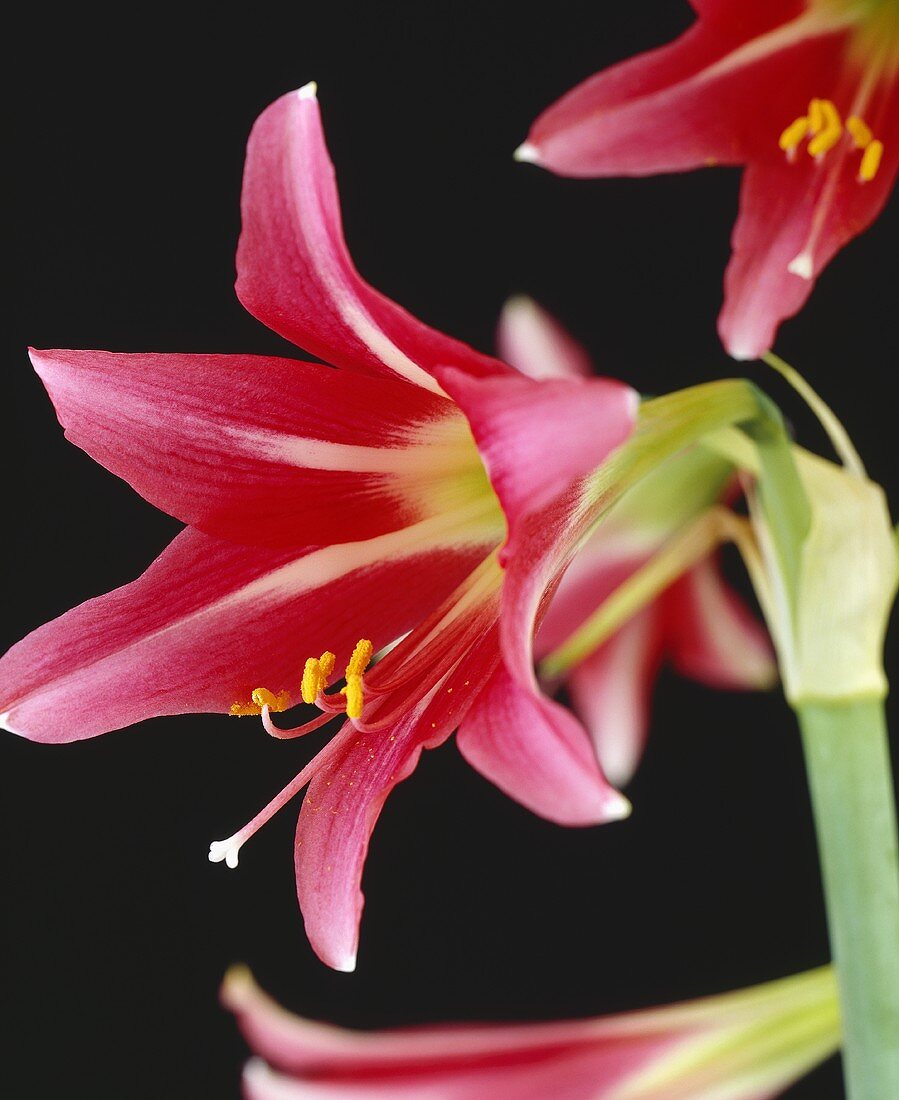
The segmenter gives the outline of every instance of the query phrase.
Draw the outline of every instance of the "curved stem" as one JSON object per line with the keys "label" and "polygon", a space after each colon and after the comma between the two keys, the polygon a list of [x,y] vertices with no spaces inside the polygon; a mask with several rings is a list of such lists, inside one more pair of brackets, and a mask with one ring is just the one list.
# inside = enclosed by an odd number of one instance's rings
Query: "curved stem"
{"label": "curved stem", "polygon": [[798,707],[821,860],[831,944],[836,965],[843,1022],[845,1075],[849,1100],[880,1100],[899,1096],[899,858],[897,854],[896,813],[883,704],[876,698],[840,703],[804,703]]}

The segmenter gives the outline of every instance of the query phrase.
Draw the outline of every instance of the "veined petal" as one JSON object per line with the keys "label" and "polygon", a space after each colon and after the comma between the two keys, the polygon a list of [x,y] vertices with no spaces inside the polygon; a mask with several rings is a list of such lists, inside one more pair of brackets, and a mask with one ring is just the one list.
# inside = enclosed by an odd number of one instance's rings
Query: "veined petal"
{"label": "veined petal", "polygon": [[323,1025],[291,1015],[266,996],[244,969],[230,972],[221,994],[259,1060],[249,1063],[244,1081],[251,1100],[293,1100],[298,1097],[352,1098],[410,1096],[431,1100],[476,1100],[500,1096],[508,1100],[688,1100],[769,1100],[836,1050],[841,1039],[834,976],[829,967],[759,986],[692,1002],[602,1018],[531,1024],[447,1025],[364,1033]]}
{"label": "veined petal", "polygon": [[[899,167],[899,140],[887,142],[881,167],[873,179],[860,184],[855,170],[843,161],[854,154],[846,143],[832,152],[821,165],[806,155],[791,163],[785,157],[769,156],[747,166],[742,183],[739,214],[732,236],[733,253],[725,274],[725,302],[718,321],[719,334],[727,350],[737,359],[754,359],[772,347],[779,322],[796,314],[808,299],[818,275],[840,248],[870,225],[881,211],[893,187]],[[899,81],[885,117],[891,118],[892,132],[899,132]]]}
{"label": "veined petal", "polygon": [[626,440],[635,425],[640,398],[631,387],[610,379],[560,379],[538,382],[517,375],[476,380],[455,369],[439,371],[439,379],[467,417],[491,481],[512,529],[520,517],[537,509],[562,492],[575,479],[597,468],[610,452]]}
{"label": "veined petal", "polygon": [[330,647],[342,657],[363,634],[382,647],[406,631],[444,597],[493,545],[493,535],[459,532],[442,520],[425,521],[413,528],[362,542],[297,551],[242,547],[187,529],[135,582],[83,604],[36,631],[12,648],[0,662],[0,723],[31,740],[62,742],[83,739],[157,715],[203,711],[228,711],[232,703],[248,700],[253,688],[296,689],[306,657]]}
{"label": "veined petal", "polygon": [[572,670],[567,679],[574,709],[589,730],[600,765],[611,782],[620,787],[630,782],[638,766],[647,738],[652,690],[662,660],[664,637],[658,607],[651,606],[630,620],[609,639]]}
{"label": "veined petal", "polygon": [[356,271],[344,241],[334,171],[325,144],[314,84],[279,98],[257,119],[249,140],[242,196],[243,222],[237,257],[237,293],[244,306],[259,320],[299,346],[333,364],[361,372],[398,376],[429,389],[439,389],[432,376],[435,365],[450,365],[475,375],[505,373],[506,366],[424,325],[366,283]]}
{"label": "veined petal", "polygon": [[155,505],[208,533],[244,543],[297,547],[356,541],[408,526],[489,489],[466,421],[449,400],[398,380],[362,376],[314,364],[250,355],[121,354],[93,351],[33,351],[32,358],[70,440],[129,483]]}
{"label": "veined petal", "polygon": [[462,755],[478,771],[508,795],[542,817],[563,825],[578,826],[599,824],[627,816],[630,809],[628,801],[609,785],[599,768],[583,728],[567,710],[518,682],[501,665],[485,686],[459,729],[457,740]]}
{"label": "veined petal", "polygon": [[461,722],[500,658],[496,626],[501,572],[493,555],[485,560],[447,599],[365,677],[366,706],[362,718],[348,724],[328,747],[326,759],[312,780],[301,811],[297,829],[296,866],[298,895],[310,943],[323,962],[339,970],[354,969],[364,897],[360,887],[370,836],[390,791],[414,770],[422,750],[441,744]]}
{"label": "veined petal", "polygon": [[816,72],[832,73],[844,44],[846,24],[826,17],[816,8],[797,14],[798,4],[764,5],[758,19],[701,19],[676,41],[600,72],[573,89],[538,118],[518,156],[561,174],[580,177],[655,174],[720,164],[742,164],[750,153],[770,142],[773,147],[784,125],[783,103],[806,102]]}
{"label": "veined petal", "polygon": [[672,586],[662,598],[667,650],[676,668],[683,674],[716,687],[739,689],[768,689],[776,682],[777,672],[772,645],[764,628],[725,581],[718,566],[718,556],[714,555],[697,566]]}
{"label": "veined petal", "polygon": [[552,316],[531,299],[523,295],[508,300],[503,307],[497,329],[497,346],[500,357],[528,377],[539,380],[554,378],[559,379],[590,378],[593,373],[591,360],[584,348],[573,339]]}

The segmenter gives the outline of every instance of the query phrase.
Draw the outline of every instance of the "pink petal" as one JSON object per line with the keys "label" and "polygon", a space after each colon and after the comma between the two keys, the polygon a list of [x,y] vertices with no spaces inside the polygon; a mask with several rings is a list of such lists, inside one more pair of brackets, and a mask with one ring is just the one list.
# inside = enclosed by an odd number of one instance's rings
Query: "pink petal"
{"label": "pink petal", "polygon": [[233,702],[247,702],[254,687],[296,691],[305,659],[330,647],[343,660],[360,637],[370,637],[379,648],[406,631],[448,593],[490,547],[436,540],[428,522],[409,532],[397,532],[361,543],[303,550],[246,549],[187,529],[135,582],[83,604],[37,630],[13,647],[0,662],[0,723],[12,731],[37,741],[65,742],[89,737],[157,715],[203,711],[227,711]]}
{"label": "pink petal", "polygon": [[673,662],[681,673],[716,687],[738,689],[770,688],[776,682],[777,672],[772,646],[765,630],[720,575],[716,555],[696,567],[669,589],[663,597],[667,645]]}
{"label": "pink petal", "polygon": [[502,309],[497,331],[497,346],[501,358],[529,377],[537,380],[591,377],[593,373],[591,360],[584,348],[573,339],[552,316],[531,299],[521,296],[508,300]]}
{"label": "pink petal", "polygon": [[639,397],[628,385],[609,379],[548,380],[540,382],[518,376],[475,380],[456,370],[439,371],[440,382],[466,414],[491,481],[512,529],[521,516],[530,513],[564,491],[573,480],[597,468],[608,454],[628,438],[636,421]]}
{"label": "pink petal", "polygon": [[447,399],[397,380],[367,377],[314,364],[248,355],[115,354],[106,352],[52,351],[31,353],[34,365],[46,386],[69,439],[130,484],[155,505],[210,534],[245,542],[287,547],[360,540],[414,523],[439,510],[440,500],[429,501],[431,485],[479,467],[479,460],[464,419]]}
{"label": "pink petal", "polygon": [[[748,166],[743,178],[739,216],[732,235],[733,254],[725,274],[725,301],[717,327],[727,350],[737,359],[753,359],[772,347],[779,322],[797,313],[808,299],[818,275],[837,252],[876,219],[891,192],[899,167],[899,142],[886,142],[883,161],[875,178],[865,184],[856,181],[859,156],[845,141],[819,164],[802,151],[792,164],[785,157],[771,156]],[[890,101],[881,112],[892,124],[893,132],[899,131],[899,81]],[[790,265],[804,273],[793,274]]]}
{"label": "pink petal", "polygon": [[504,365],[424,325],[366,283],[356,271],[344,241],[334,171],[326,149],[314,86],[308,85],[277,100],[258,118],[249,139],[242,197],[243,226],[237,254],[237,293],[243,305],[259,320],[299,346],[333,364],[366,373],[396,375],[430,389],[437,389],[431,375],[435,365],[451,365],[475,375],[504,373]]}
{"label": "pink petal", "polygon": [[[296,863],[298,895],[310,944],[325,964],[347,972],[355,968],[360,920],[365,899],[360,888],[369,841],[380,811],[393,788],[413,772],[422,750],[443,743],[463,718],[499,659],[496,620],[499,602],[499,569],[488,559],[476,573],[493,579],[482,594],[466,600],[466,596],[477,591],[470,578],[366,677],[366,697],[374,695],[361,720],[348,724],[328,747],[326,759],[312,781],[302,807],[297,830]],[[396,679],[397,670],[413,673],[406,689],[388,690],[387,684]],[[403,668],[420,653],[431,658],[420,667]],[[441,635],[447,635],[449,646],[443,647]]]}
{"label": "pink petal", "polygon": [[642,756],[649,725],[651,694],[663,655],[663,638],[659,613],[653,605],[636,615],[571,671],[567,679],[574,709],[589,730],[601,767],[611,782],[620,788],[630,782]]}
{"label": "pink petal", "polygon": [[832,73],[843,48],[845,34],[799,18],[789,24],[801,5],[789,2],[781,5],[765,4],[758,19],[720,18],[699,21],[673,43],[621,63],[589,78],[544,112],[534,124],[519,156],[560,174],[580,177],[655,174],[719,164],[740,164],[756,150],[769,144],[774,150],[783,127],[800,113],[817,86],[814,79],[818,73]]}
{"label": "pink petal", "polygon": [[624,817],[630,812],[628,802],[604,780],[583,728],[566,709],[515,681],[502,666],[494,673],[460,727],[457,739],[460,751],[468,762],[502,791],[536,813],[559,824],[577,826],[598,824]]}
{"label": "pink petal", "polygon": [[[222,1002],[235,1013],[240,1028],[257,1057],[248,1065],[243,1083],[251,1100],[293,1100],[298,1097],[349,1098],[406,1096],[429,1100],[611,1100],[625,1096],[653,1100],[681,1100],[712,1095],[733,1100],[769,1100],[836,1050],[839,1042],[834,976],[828,967],[756,987],[695,1001],[600,1018],[531,1024],[446,1025],[363,1032],[322,1025],[290,1014],[263,993],[244,969],[230,971],[222,989]],[[801,1037],[788,1049],[771,1041],[785,1028]]]}

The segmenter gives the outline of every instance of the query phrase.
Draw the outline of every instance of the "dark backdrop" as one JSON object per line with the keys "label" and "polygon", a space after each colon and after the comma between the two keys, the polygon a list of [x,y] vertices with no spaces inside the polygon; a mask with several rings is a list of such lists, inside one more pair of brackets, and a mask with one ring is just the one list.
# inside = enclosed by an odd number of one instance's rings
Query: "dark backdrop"
{"label": "dark backdrop", "polygon": [[[133,578],[178,528],[65,441],[24,353],[25,344],[130,350],[285,351],[284,344],[243,312],[232,291],[243,146],[254,116],[280,93],[316,78],[343,195],[348,241],[361,269],[374,284],[435,325],[486,349],[504,297],[525,290],[555,311],[609,372],[653,393],[734,372],[713,330],[740,176],[733,170],[637,181],[564,181],[510,159],[537,111],[590,71],[675,36],[691,19],[682,0],[616,5],[555,1],[528,15],[520,3],[257,5],[233,17],[225,5],[129,8],[128,24],[39,16],[21,41],[14,107],[18,305],[3,369],[6,464],[4,546],[12,554],[1,633],[8,643],[77,602]],[[0,1091],[13,1098],[234,1097],[245,1049],[215,997],[226,966],[240,959],[295,1010],[360,1026],[462,1018],[525,1019],[606,1012],[725,990],[819,964],[828,957],[815,851],[798,738],[780,694],[748,697],[711,693],[665,675],[658,688],[649,755],[630,792],[636,810],[626,825],[570,832],[535,819],[465,767],[452,742],[431,754],[390,800],[371,844],[360,967],[353,977],[328,972],[310,953],[296,909],[291,852],[295,813],[287,810],[246,848],[237,874],[206,862],[207,843],[241,825],[308,757],[304,745],[271,743],[255,725],[214,717],[169,718],[83,744],[53,748],[2,738],[5,1007]],[[899,208],[895,200],[874,231],[851,245],[824,276],[802,317],[785,325],[777,349],[807,372],[838,408],[876,475],[895,493],[896,243]],[[744,367],[788,406],[804,442],[821,445],[820,432],[763,366]],[[840,1096],[834,1062],[792,1092],[798,1098]]]}

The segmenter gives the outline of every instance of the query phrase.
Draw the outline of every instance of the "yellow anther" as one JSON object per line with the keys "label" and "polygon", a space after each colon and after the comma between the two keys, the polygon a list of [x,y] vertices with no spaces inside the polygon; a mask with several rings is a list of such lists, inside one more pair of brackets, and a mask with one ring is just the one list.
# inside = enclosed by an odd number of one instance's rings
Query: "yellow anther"
{"label": "yellow anther", "polygon": [[373,651],[373,646],[371,641],[367,639],[360,639],[357,643],[349,662],[346,667],[345,675],[348,681],[353,676],[361,676],[367,667],[372,657]]}
{"label": "yellow anther", "polygon": [[824,116],[821,99],[814,98],[810,101],[808,109],[809,131],[814,136],[824,128]]}
{"label": "yellow anther", "polygon": [[264,688],[257,688],[252,693],[252,700],[260,709],[264,706],[268,706],[271,712],[281,712],[290,708],[291,702],[290,692],[283,690],[275,694]]}
{"label": "yellow anther", "polygon": [[348,673],[346,685],[343,692],[346,699],[346,714],[350,718],[356,719],[361,717],[363,708],[364,696],[363,682],[361,674]]}
{"label": "yellow anther", "polygon": [[301,695],[304,702],[308,704],[313,704],[323,687],[324,681],[320,659],[310,656],[305,663],[301,684]]}
{"label": "yellow anther", "polygon": [[263,706],[268,706],[271,712],[279,712],[287,710],[291,705],[291,697],[289,692],[285,690],[276,694],[264,688],[257,688],[252,693],[250,703],[235,702],[231,707],[229,712],[231,716],[257,716],[261,714]]}
{"label": "yellow anther", "polygon": [[879,140],[873,140],[867,146],[862,155],[858,178],[860,182],[869,182],[875,177],[880,165],[884,150],[883,143]]}
{"label": "yellow anther", "polygon": [[864,120],[857,116],[850,116],[846,121],[846,128],[852,137],[856,149],[865,149],[871,142],[873,138],[872,132]]}
{"label": "yellow anther", "polygon": [[804,139],[809,131],[809,119],[804,116],[800,116],[784,129],[779,138],[779,146],[783,151],[788,152],[794,151]]}
{"label": "yellow anther", "polygon": [[327,683],[330,678],[334,669],[336,658],[335,654],[329,651],[325,651],[319,659],[319,663],[321,674]]}
{"label": "yellow anther", "polygon": [[818,156],[824,154],[836,145],[843,133],[843,126],[841,118],[834,104],[829,100],[819,100],[820,108],[823,119],[823,125],[819,130],[811,127],[814,134],[807,146],[808,152],[811,156]]}

